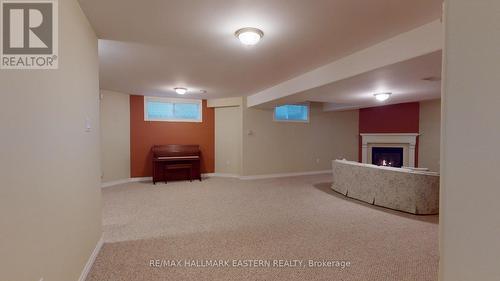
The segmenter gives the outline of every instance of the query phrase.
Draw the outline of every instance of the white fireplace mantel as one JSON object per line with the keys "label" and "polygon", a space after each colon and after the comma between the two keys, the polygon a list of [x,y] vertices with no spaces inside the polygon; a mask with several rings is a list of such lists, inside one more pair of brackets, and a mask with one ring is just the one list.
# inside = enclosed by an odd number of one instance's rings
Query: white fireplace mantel
{"label": "white fireplace mantel", "polygon": [[418,133],[362,133],[360,135],[362,139],[362,163],[368,163],[369,155],[370,152],[368,148],[369,144],[373,145],[380,144],[403,144],[408,145],[409,149],[408,157],[408,163],[410,167],[415,167],[416,149],[415,149]]}

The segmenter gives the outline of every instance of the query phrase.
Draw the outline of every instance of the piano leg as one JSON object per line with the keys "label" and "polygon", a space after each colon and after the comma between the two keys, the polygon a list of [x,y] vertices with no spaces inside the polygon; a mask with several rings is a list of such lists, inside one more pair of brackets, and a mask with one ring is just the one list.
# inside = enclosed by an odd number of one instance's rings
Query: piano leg
{"label": "piano leg", "polygon": [[169,173],[168,172],[169,163],[166,162],[162,168],[162,173],[165,185],[166,184],[168,183],[167,177]]}
{"label": "piano leg", "polygon": [[153,170],[152,173],[153,171],[152,175],[153,173],[152,177],[154,186],[156,183],[156,164],[153,160]]}

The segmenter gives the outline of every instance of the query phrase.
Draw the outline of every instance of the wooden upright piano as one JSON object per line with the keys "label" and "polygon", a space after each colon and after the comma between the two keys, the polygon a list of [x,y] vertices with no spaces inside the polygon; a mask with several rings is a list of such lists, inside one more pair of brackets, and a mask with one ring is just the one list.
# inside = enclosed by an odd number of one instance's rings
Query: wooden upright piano
{"label": "wooden upright piano", "polygon": [[200,162],[200,156],[201,154],[198,145],[184,145],[170,144],[168,145],[156,145],[152,147],[153,159],[153,183],[161,181],[167,182],[167,179],[197,179],[201,181]]}

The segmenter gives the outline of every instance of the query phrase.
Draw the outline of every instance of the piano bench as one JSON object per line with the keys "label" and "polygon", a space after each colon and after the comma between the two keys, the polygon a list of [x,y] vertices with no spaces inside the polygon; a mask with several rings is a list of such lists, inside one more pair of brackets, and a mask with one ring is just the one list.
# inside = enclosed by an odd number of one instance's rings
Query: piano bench
{"label": "piano bench", "polygon": [[[191,164],[168,164],[170,165],[166,165],[165,169],[168,170],[177,170],[184,169],[189,171],[189,180],[192,181],[192,171],[193,165]],[[165,184],[167,181],[166,176],[165,178]]]}

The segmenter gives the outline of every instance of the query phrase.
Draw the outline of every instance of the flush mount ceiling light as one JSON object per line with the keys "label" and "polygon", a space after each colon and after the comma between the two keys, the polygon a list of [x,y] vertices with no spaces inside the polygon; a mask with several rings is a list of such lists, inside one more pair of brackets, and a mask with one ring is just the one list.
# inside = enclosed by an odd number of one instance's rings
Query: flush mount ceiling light
{"label": "flush mount ceiling light", "polygon": [[392,93],[388,92],[384,92],[386,93],[378,93],[374,94],[375,98],[379,101],[384,101],[388,99],[389,99],[389,98]]}
{"label": "flush mount ceiling light", "polygon": [[174,88],[175,92],[180,95],[182,95],[186,94],[187,90],[186,88],[179,87],[175,87],[177,88]]}
{"label": "flush mount ceiling light", "polygon": [[242,28],[238,30],[235,32],[235,36],[239,39],[242,44],[247,45],[256,45],[261,39],[264,35],[263,31],[259,29],[250,27],[245,27],[247,28]]}

